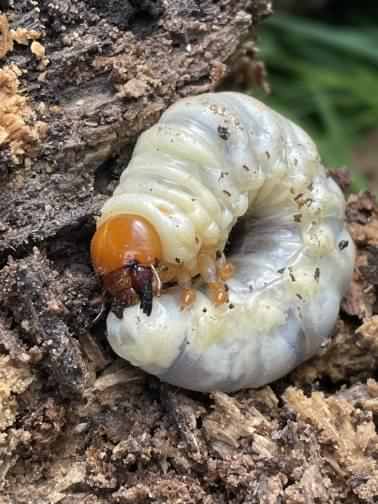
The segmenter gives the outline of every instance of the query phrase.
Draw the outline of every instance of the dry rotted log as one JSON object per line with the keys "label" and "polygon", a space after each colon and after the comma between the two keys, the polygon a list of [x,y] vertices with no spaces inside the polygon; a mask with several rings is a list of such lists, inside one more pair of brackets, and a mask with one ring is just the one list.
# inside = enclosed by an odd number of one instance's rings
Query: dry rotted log
{"label": "dry rotted log", "polygon": [[[98,208],[103,198],[102,194],[117,167],[127,156],[127,151],[141,131],[154,123],[165,108],[180,97],[212,90],[227,73],[227,62],[235,54],[243,39],[250,35],[259,17],[268,12],[267,2],[254,0],[217,1],[173,0],[131,0],[103,2],[94,0],[66,1],[61,0],[33,2],[27,0],[15,2],[15,9],[7,12],[8,30],[2,23],[3,40],[8,39],[9,28],[13,30],[13,41],[6,56],[2,61],[20,82],[18,89],[9,91],[13,100],[23,91],[27,98],[27,106],[15,108],[14,121],[21,115],[26,116],[26,123],[38,123],[39,128],[19,129],[19,138],[14,139],[0,154],[2,185],[0,252],[3,261],[14,248],[20,254],[35,244],[52,237],[59,231],[81,226]],[[0,75],[0,87],[15,86],[11,75]],[[15,166],[14,159],[25,161]]]}
{"label": "dry rotted log", "polygon": [[250,76],[261,76],[261,65],[251,60],[251,44],[244,46],[241,59],[235,56],[247,34],[253,35],[256,22],[270,9],[264,0],[112,0],[106,3],[99,0],[12,0],[0,3],[6,17],[0,17],[0,171],[1,183],[0,218],[0,504],[33,503],[89,504],[122,503],[300,503],[373,502],[378,494],[377,438],[378,386],[374,379],[378,356],[377,270],[378,266],[378,207],[371,195],[350,196],[347,216],[359,250],[353,286],[345,300],[335,337],[321,355],[271,387],[241,392],[232,397],[219,393],[209,397],[174,389],[116,359],[104,339],[103,327],[91,325],[101,306],[100,291],[89,264],[88,245],[94,226],[93,217],[111,188],[138,134],[154,122],[162,111],[179,97],[214,89],[231,70],[231,62]]}

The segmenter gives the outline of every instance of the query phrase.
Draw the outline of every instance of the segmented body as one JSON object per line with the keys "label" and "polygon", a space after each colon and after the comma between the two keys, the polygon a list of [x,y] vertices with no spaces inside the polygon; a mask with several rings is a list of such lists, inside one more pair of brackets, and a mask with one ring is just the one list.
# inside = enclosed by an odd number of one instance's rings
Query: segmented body
{"label": "segmented body", "polygon": [[108,339],[114,350],[132,363],[168,382],[190,389],[203,391],[218,390],[231,391],[246,387],[257,387],[280,377],[317,352],[331,333],[337,318],[341,298],[350,282],[354,259],[354,247],[344,223],[345,200],[342,193],[334,181],[326,175],[314,143],[302,129],[255,99],[236,93],[214,93],[181,100],[166,111],[157,124],[140,136],[129,164],[123,173],[115,194],[105,203],[99,223],[118,213],[141,215],[152,224],[160,236],[163,262],[180,267],[194,277],[200,269],[199,258],[205,250],[223,252],[231,234],[230,250],[225,252],[236,270],[227,282],[229,303],[214,305],[199,279],[193,305],[181,309],[179,287],[171,287],[155,300],[150,318],[143,314],[138,306],[127,307],[121,320],[111,313],[107,320]]}

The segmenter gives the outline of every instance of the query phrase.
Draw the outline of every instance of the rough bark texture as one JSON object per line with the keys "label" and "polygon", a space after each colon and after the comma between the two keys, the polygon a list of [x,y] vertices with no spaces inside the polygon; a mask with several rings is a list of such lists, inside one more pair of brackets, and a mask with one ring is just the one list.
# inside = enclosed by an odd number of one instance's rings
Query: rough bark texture
{"label": "rough bark texture", "polygon": [[47,136],[39,143],[37,139],[29,150],[34,159],[18,168],[13,167],[10,149],[3,151],[0,160],[6,164],[0,172],[3,176],[2,187],[0,252],[3,260],[11,250],[22,251],[67,229],[80,228],[99,207],[110,178],[116,167],[112,159],[124,161],[133,142],[141,131],[154,123],[165,108],[180,97],[213,89],[226,74],[226,63],[235,53],[240,43],[252,30],[259,16],[268,11],[267,2],[252,0],[217,1],[175,0],[124,0],[105,2],[93,0],[17,1],[8,16],[10,28],[42,34],[38,42],[44,47],[46,57],[18,43],[15,37],[14,50],[9,52],[5,64],[15,64],[23,74],[19,77],[33,111],[33,120],[48,124]]}
{"label": "rough bark texture", "polygon": [[[349,197],[348,218],[359,252],[354,281],[343,307],[335,335],[322,355],[270,387],[241,392],[231,397],[220,393],[207,396],[174,389],[116,359],[105,340],[103,326],[91,324],[101,306],[100,291],[88,261],[88,243],[94,228],[93,216],[112,187],[138,133],[153,123],[169,104],[181,96],[211,90],[222,81],[242,41],[268,9],[267,2],[254,0],[166,0],[122,1],[21,0],[0,3],[0,9],[8,5],[7,22],[0,19],[0,54],[4,54],[0,76],[0,173],[1,181],[0,220],[0,303],[0,504],[53,503],[69,504],[132,503],[340,503],[376,502],[378,494],[378,439],[375,429],[378,411],[378,384],[375,380],[378,355],[378,207],[370,194]],[[251,46],[244,46],[238,69],[261,78],[261,66],[251,60]],[[348,185],[344,175],[334,174],[341,184]]]}

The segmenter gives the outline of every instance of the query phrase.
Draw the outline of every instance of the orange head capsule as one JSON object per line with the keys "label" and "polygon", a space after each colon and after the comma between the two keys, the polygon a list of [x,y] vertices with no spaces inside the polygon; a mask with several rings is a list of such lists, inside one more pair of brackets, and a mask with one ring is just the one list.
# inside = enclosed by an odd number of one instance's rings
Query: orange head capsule
{"label": "orange head capsule", "polygon": [[154,228],[147,220],[140,216],[128,214],[120,214],[109,218],[99,226],[91,241],[91,256],[94,267],[99,274],[104,275],[120,269],[127,265],[130,261],[137,261],[139,264],[147,266],[155,264],[157,260],[161,259],[161,244],[159,236]]}
{"label": "orange head capsule", "polygon": [[122,214],[110,217],[99,226],[94,235],[91,242],[91,257],[93,265],[97,273],[102,276],[105,287],[109,292],[128,303],[134,300],[137,294],[141,301],[141,307],[145,313],[150,314],[152,307],[152,297],[153,267],[161,258],[162,252],[160,238],[153,226],[141,216],[129,214]]}

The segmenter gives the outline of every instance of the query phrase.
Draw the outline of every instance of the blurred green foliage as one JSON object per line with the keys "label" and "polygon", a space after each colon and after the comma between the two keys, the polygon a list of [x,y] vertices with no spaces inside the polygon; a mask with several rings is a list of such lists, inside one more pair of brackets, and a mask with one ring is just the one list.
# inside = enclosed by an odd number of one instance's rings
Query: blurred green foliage
{"label": "blurred green foliage", "polygon": [[289,15],[275,14],[260,29],[259,46],[268,71],[268,78],[271,88],[271,96],[258,96],[276,109],[292,119],[306,129],[316,141],[325,164],[332,168],[345,166],[352,170],[352,190],[366,189],[367,181],[352,164],[352,153],[354,146],[361,142],[369,131],[376,130],[378,126],[378,28],[369,24],[367,19],[364,28],[341,28]]}

